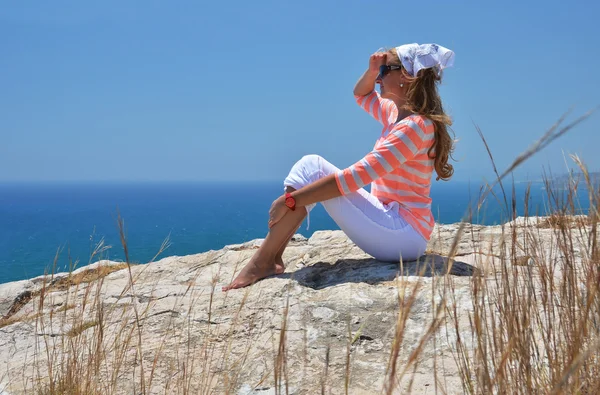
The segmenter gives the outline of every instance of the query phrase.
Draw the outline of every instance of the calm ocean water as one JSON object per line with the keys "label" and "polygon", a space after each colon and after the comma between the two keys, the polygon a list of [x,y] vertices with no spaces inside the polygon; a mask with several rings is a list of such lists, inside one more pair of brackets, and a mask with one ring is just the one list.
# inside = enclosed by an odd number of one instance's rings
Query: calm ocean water
{"label": "calm ocean water", "polygon": [[[166,256],[193,254],[265,236],[268,230],[267,223],[268,210],[272,202],[283,191],[280,182],[256,184],[219,184],[215,183],[193,184],[130,184],[126,183],[76,184],[0,184],[0,283],[39,276],[52,267],[55,255],[59,253],[57,271],[68,271],[69,260],[79,262],[78,266],[87,264],[93,246],[103,238],[111,248],[103,255],[105,259],[124,260],[117,225],[117,209],[124,219],[131,261],[146,263],[157,253],[164,239],[169,236],[172,244],[158,259]],[[467,211],[470,201],[477,201],[480,186],[462,182],[433,182],[432,192],[434,217],[438,223],[453,223],[461,220]],[[306,231],[306,220],[298,232],[308,237],[316,230],[339,229],[320,204],[311,213],[310,229]],[[488,196],[483,212],[472,221],[484,224],[497,224],[507,220],[494,196]],[[529,206],[541,214],[545,211],[545,193],[540,184],[532,184]],[[518,215],[523,215],[525,184],[516,184]]]}

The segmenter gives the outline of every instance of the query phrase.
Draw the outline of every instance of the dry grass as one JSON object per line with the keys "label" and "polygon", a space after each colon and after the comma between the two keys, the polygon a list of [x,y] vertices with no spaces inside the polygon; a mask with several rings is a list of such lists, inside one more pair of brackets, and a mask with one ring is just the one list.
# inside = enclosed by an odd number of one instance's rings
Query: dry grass
{"label": "dry grass", "polygon": [[[599,343],[600,301],[598,291],[600,276],[599,250],[595,241],[597,222],[588,225],[566,217],[560,219],[560,224],[579,224],[574,227],[566,226],[553,227],[553,234],[550,247],[541,243],[535,228],[530,228],[521,233],[522,244],[530,253],[525,257],[517,257],[514,245],[506,245],[501,252],[503,258],[493,264],[492,280],[474,277],[471,290],[473,311],[468,313],[460,311],[451,305],[447,309],[457,337],[456,361],[460,369],[464,392],[473,394],[490,393],[533,394],[540,393],[592,394],[600,387]],[[459,336],[469,332],[475,344],[473,348],[466,347]],[[505,230],[505,240],[517,239],[516,228],[509,228]],[[578,251],[574,245],[588,245],[584,251]],[[450,287],[454,293],[453,280],[449,278]],[[465,315],[469,323],[467,327],[463,324]],[[529,258],[527,263],[522,262],[523,258]],[[509,261],[510,265],[499,263]]]}
{"label": "dry grass", "polygon": [[[101,266],[96,268],[88,269],[75,274],[70,274],[65,277],[54,279],[52,275],[49,283],[44,285],[40,290],[32,292],[31,291],[23,292],[14,302],[9,310],[0,320],[0,328],[21,320],[12,318],[19,310],[35,297],[39,297],[43,293],[50,293],[52,292],[66,290],[73,286],[79,286],[79,285],[96,281],[114,272],[128,267],[127,263],[122,264]],[[69,308],[65,307],[56,311],[59,312]]]}
{"label": "dry grass", "polygon": [[66,335],[70,337],[75,337],[81,334],[88,329],[98,325],[100,323],[97,321],[87,321],[73,328],[66,332]]}
{"label": "dry grass", "polygon": [[[597,243],[598,209],[600,194],[591,182],[586,168],[577,157],[572,157],[585,174],[590,205],[585,217],[573,217],[582,211],[577,206],[579,189],[572,187],[564,199],[547,186],[550,217],[524,230],[504,225],[503,243],[498,250],[489,251],[491,266],[487,276],[472,276],[469,289],[471,304],[466,310],[460,307],[453,277],[448,275],[435,277],[430,286],[439,298],[431,300],[433,315],[417,344],[407,345],[405,339],[407,324],[417,296],[424,288],[422,277],[415,281],[397,281],[398,308],[393,340],[387,347],[389,357],[383,388],[373,388],[373,392],[395,393],[412,391],[414,373],[421,362],[421,353],[435,338],[442,328],[454,337],[449,339],[462,384],[462,392],[472,394],[593,394],[600,388],[600,250]],[[37,302],[36,331],[44,334],[53,327],[53,320],[69,324],[72,329],[58,339],[44,336],[44,348],[35,343],[33,377],[24,378],[29,394],[112,394],[124,392],[146,394],[160,381],[161,393],[187,394],[224,392],[238,393],[241,375],[248,366],[251,342],[240,352],[232,353],[232,334],[259,324],[241,320],[248,294],[242,299],[227,333],[217,332],[213,323],[213,299],[218,277],[217,273],[212,284],[206,322],[200,331],[189,322],[177,328],[165,314],[165,325],[170,329],[156,348],[143,343],[144,320],[148,319],[148,308],[140,310],[132,301],[133,318],[117,303],[108,308],[99,297],[105,276],[113,270],[128,269],[128,281],[117,302],[129,301],[136,296],[136,277],[131,270],[123,221],[118,220],[126,261],[123,266],[101,268],[61,279],[20,300],[0,325],[11,325],[10,316],[31,301]],[[277,394],[290,392],[288,385],[296,373],[288,364],[287,324],[289,300],[282,313],[278,339],[274,339],[273,370],[256,383],[255,388],[268,384]],[[503,172],[482,196],[490,194],[494,185],[500,183],[502,191],[506,220],[516,217],[515,194],[508,196],[502,181],[514,168],[575,125],[560,128],[558,123],[544,137]],[[352,346],[362,338],[361,328],[353,334],[348,326],[344,387],[334,391],[352,393]],[[43,318],[48,295],[55,290],[66,290],[69,298],[48,320]],[[330,354],[328,348],[323,358],[322,371],[311,378],[323,393],[330,393]],[[445,387],[434,352],[432,373],[435,393],[446,393],[457,389]],[[467,226],[463,222],[453,242],[450,257],[456,257],[458,242]],[[198,295],[188,293],[196,281],[189,280],[184,296],[192,299],[188,316],[193,317],[191,309]],[[540,241],[540,231],[552,231],[551,249]],[[155,377],[159,366],[167,366],[168,376]],[[407,358],[400,358],[401,352],[413,345]],[[219,369],[211,369],[211,361],[216,361]],[[95,284],[80,291],[83,283]],[[172,332],[179,336],[174,344]],[[165,241],[159,253],[169,245]]]}
{"label": "dry grass", "polygon": [[[590,226],[592,226],[594,220],[587,216],[573,216],[556,214],[552,214],[546,218],[541,221],[538,226],[544,229],[552,228],[557,229],[563,229],[580,228]],[[597,218],[595,221],[598,222]]]}
{"label": "dry grass", "polygon": [[31,314],[24,317],[12,317],[4,319],[4,318],[0,320],[0,328],[2,328],[13,324],[19,322],[24,322],[26,323],[31,322],[39,318],[41,313],[33,313],[35,314]]}

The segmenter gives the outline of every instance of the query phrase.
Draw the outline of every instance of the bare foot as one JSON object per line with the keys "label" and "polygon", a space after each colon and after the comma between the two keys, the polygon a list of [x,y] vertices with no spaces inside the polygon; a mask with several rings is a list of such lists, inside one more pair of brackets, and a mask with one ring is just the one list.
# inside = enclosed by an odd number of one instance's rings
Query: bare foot
{"label": "bare foot", "polygon": [[278,258],[272,263],[266,266],[259,266],[252,260],[247,264],[229,286],[223,287],[223,292],[234,289],[245,287],[271,275],[284,273],[285,268],[282,259]]}

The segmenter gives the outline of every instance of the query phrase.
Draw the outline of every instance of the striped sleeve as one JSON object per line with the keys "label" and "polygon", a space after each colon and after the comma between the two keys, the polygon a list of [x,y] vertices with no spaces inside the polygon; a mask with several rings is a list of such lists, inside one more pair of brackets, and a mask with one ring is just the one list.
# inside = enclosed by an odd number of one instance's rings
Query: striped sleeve
{"label": "striped sleeve", "polygon": [[370,94],[363,96],[355,96],[355,99],[361,108],[362,108],[386,127],[389,123],[390,115],[395,112],[396,108],[394,102],[391,100],[381,98],[380,94],[374,90]]}
{"label": "striped sleeve", "polygon": [[412,160],[419,152],[425,141],[430,140],[433,136],[427,133],[420,124],[411,119],[406,119],[396,125],[381,144],[375,148],[362,159],[346,169],[338,171],[335,175],[338,188],[341,194],[344,195],[354,192],[366,185],[391,172],[407,161]]}

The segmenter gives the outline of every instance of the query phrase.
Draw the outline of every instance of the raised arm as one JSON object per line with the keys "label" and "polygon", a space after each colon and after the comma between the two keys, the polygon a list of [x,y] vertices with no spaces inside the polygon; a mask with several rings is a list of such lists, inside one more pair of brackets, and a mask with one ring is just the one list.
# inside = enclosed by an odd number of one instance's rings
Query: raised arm
{"label": "raised arm", "polygon": [[378,92],[374,90],[379,72],[379,67],[386,64],[387,55],[384,53],[373,53],[370,58],[368,68],[357,82],[354,89],[354,95],[357,102],[364,110],[385,126],[389,124],[390,117],[394,117],[395,113],[396,107],[393,101],[381,98]]}
{"label": "raised arm", "polygon": [[364,72],[364,73],[357,82],[354,88],[354,92],[353,92],[355,96],[365,96],[369,94],[374,91],[376,80],[379,73],[378,68],[375,72],[370,68]]}
{"label": "raised arm", "polygon": [[369,65],[367,70],[360,78],[357,82],[354,89],[354,96],[365,96],[373,92],[378,74],[379,74],[379,67],[386,64],[387,60],[387,53],[378,53],[371,54],[369,61]]}

